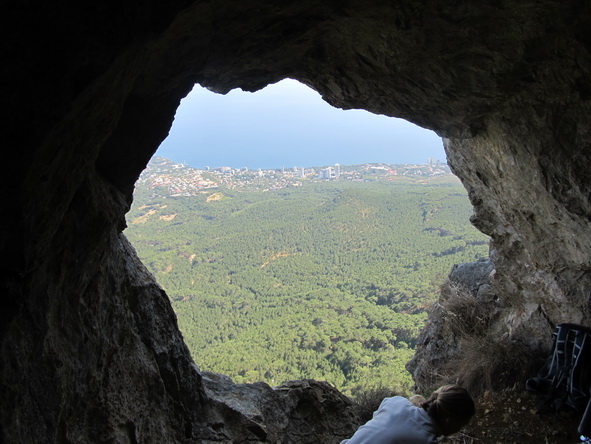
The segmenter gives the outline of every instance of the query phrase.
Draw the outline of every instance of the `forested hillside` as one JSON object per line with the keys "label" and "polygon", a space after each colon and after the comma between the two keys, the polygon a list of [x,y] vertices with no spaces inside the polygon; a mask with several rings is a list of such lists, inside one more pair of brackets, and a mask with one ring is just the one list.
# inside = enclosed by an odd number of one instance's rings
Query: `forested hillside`
{"label": "forested hillside", "polygon": [[[274,385],[290,379],[311,378],[328,381],[346,393],[354,394],[360,388],[381,385],[408,389],[412,381],[403,367],[412,355],[418,332],[426,320],[425,307],[434,300],[437,287],[455,263],[472,261],[487,255],[488,239],[469,224],[471,209],[465,190],[453,176],[426,179],[394,177],[360,181],[302,179],[297,185],[266,191],[250,191],[235,184],[206,188],[194,195],[174,197],[157,189],[154,172],[139,180],[126,232],[141,257],[170,296],[181,330],[199,368],[229,375],[237,382],[265,381]],[[205,179],[214,184],[215,177]]]}

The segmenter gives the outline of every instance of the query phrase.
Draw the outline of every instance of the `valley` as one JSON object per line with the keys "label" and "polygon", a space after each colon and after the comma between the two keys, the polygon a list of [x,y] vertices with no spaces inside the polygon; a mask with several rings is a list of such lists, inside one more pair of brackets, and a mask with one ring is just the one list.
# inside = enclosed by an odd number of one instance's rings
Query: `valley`
{"label": "valley", "polygon": [[179,326],[199,368],[228,375],[237,383],[261,381],[276,385],[287,380],[309,378],[328,381],[349,396],[372,387],[389,387],[405,393],[413,384],[404,367],[412,355],[428,309],[436,299],[438,288],[454,264],[474,261],[488,254],[488,238],[470,225],[471,206],[463,186],[442,166],[425,165],[408,175],[409,166],[367,165],[341,168],[339,176],[320,177],[321,167],[307,176],[296,170],[259,174],[246,178],[245,174],[197,170],[156,157],[138,181],[126,233],[141,258],[166,291],[178,317]]}

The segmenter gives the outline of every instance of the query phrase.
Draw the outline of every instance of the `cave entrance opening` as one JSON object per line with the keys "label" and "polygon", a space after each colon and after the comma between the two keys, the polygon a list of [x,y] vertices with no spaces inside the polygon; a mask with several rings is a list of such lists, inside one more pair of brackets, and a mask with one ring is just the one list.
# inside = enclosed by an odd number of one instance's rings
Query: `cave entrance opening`
{"label": "cave entrance opening", "polygon": [[471,208],[464,189],[442,160],[445,156],[439,136],[405,121],[358,110],[341,111],[325,103],[316,92],[293,80],[286,80],[253,94],[235,90],[222,97],[197,86],[178,108],[172,130],[138,181],[126,232],[144,262],[168,293],[187,344],[201,370],[227,374],[237,383],[263,381],[275,385],[291,379],[325,379],[345,393],[356,395],[373,386],[385,386],[403,394],[413,384],[404,364],[412,357],[418,334],[426,318],[425,306],[434,299],[439,285],[453,264],[475,260],[486,253],[487,240],[468,223]]}

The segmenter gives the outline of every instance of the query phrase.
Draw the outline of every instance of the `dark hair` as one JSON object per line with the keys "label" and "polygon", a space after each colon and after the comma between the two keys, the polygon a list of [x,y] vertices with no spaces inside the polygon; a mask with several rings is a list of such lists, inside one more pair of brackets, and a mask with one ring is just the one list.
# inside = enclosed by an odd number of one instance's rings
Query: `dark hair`
{"label": "dark hair", "polygon": [[476,411],[474,401],[465,389],[456,385],[445,385],[436,390],[429,399],[422,403],[421,407],[425,409],[429,415],[441,428],[444,435],[448,435],[459,431],[462,427],[468,423]]}

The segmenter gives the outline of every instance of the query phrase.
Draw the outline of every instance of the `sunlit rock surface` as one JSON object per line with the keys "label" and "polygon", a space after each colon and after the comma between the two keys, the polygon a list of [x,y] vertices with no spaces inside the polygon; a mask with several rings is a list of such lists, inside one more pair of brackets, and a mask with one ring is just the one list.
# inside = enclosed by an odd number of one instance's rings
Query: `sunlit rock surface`
{"label": "sunlit rock surface", "polygon": [[[1,183],[3,211],[0,226],[1,323],[0,376],[0,431],[4,442],[226,442],[247,439],[222,420],[226,408],[211,399],[179,333],[168,299],[142,266],[121,233],[134,182],[170,128],[176,107],[196,82],[220,93],[238,87],[253,91],[286,77],[296,78],[320,92],[329,103],[342,108],[359,108],[408,119],[444,136],[450,164],[466,186],[475,209],[474,224],[492,238],[491,250],[495,271],[488,291],[494,295],[496,316],[492,330],[534,348],[546,347],[553,324],[566,321],[589,325],[591,141],[591,3],[575,1],[489,1],[458,3],[431,1],[298,2],[173,0],[166,2],[14,2],[2,5],[2,82],[4,142]],[[314,439],[310,433],[275,435],[252,430],[261,442],[329,442],[329,438]],[[234,409],[244,425],[250,420],[247,405]]]}

